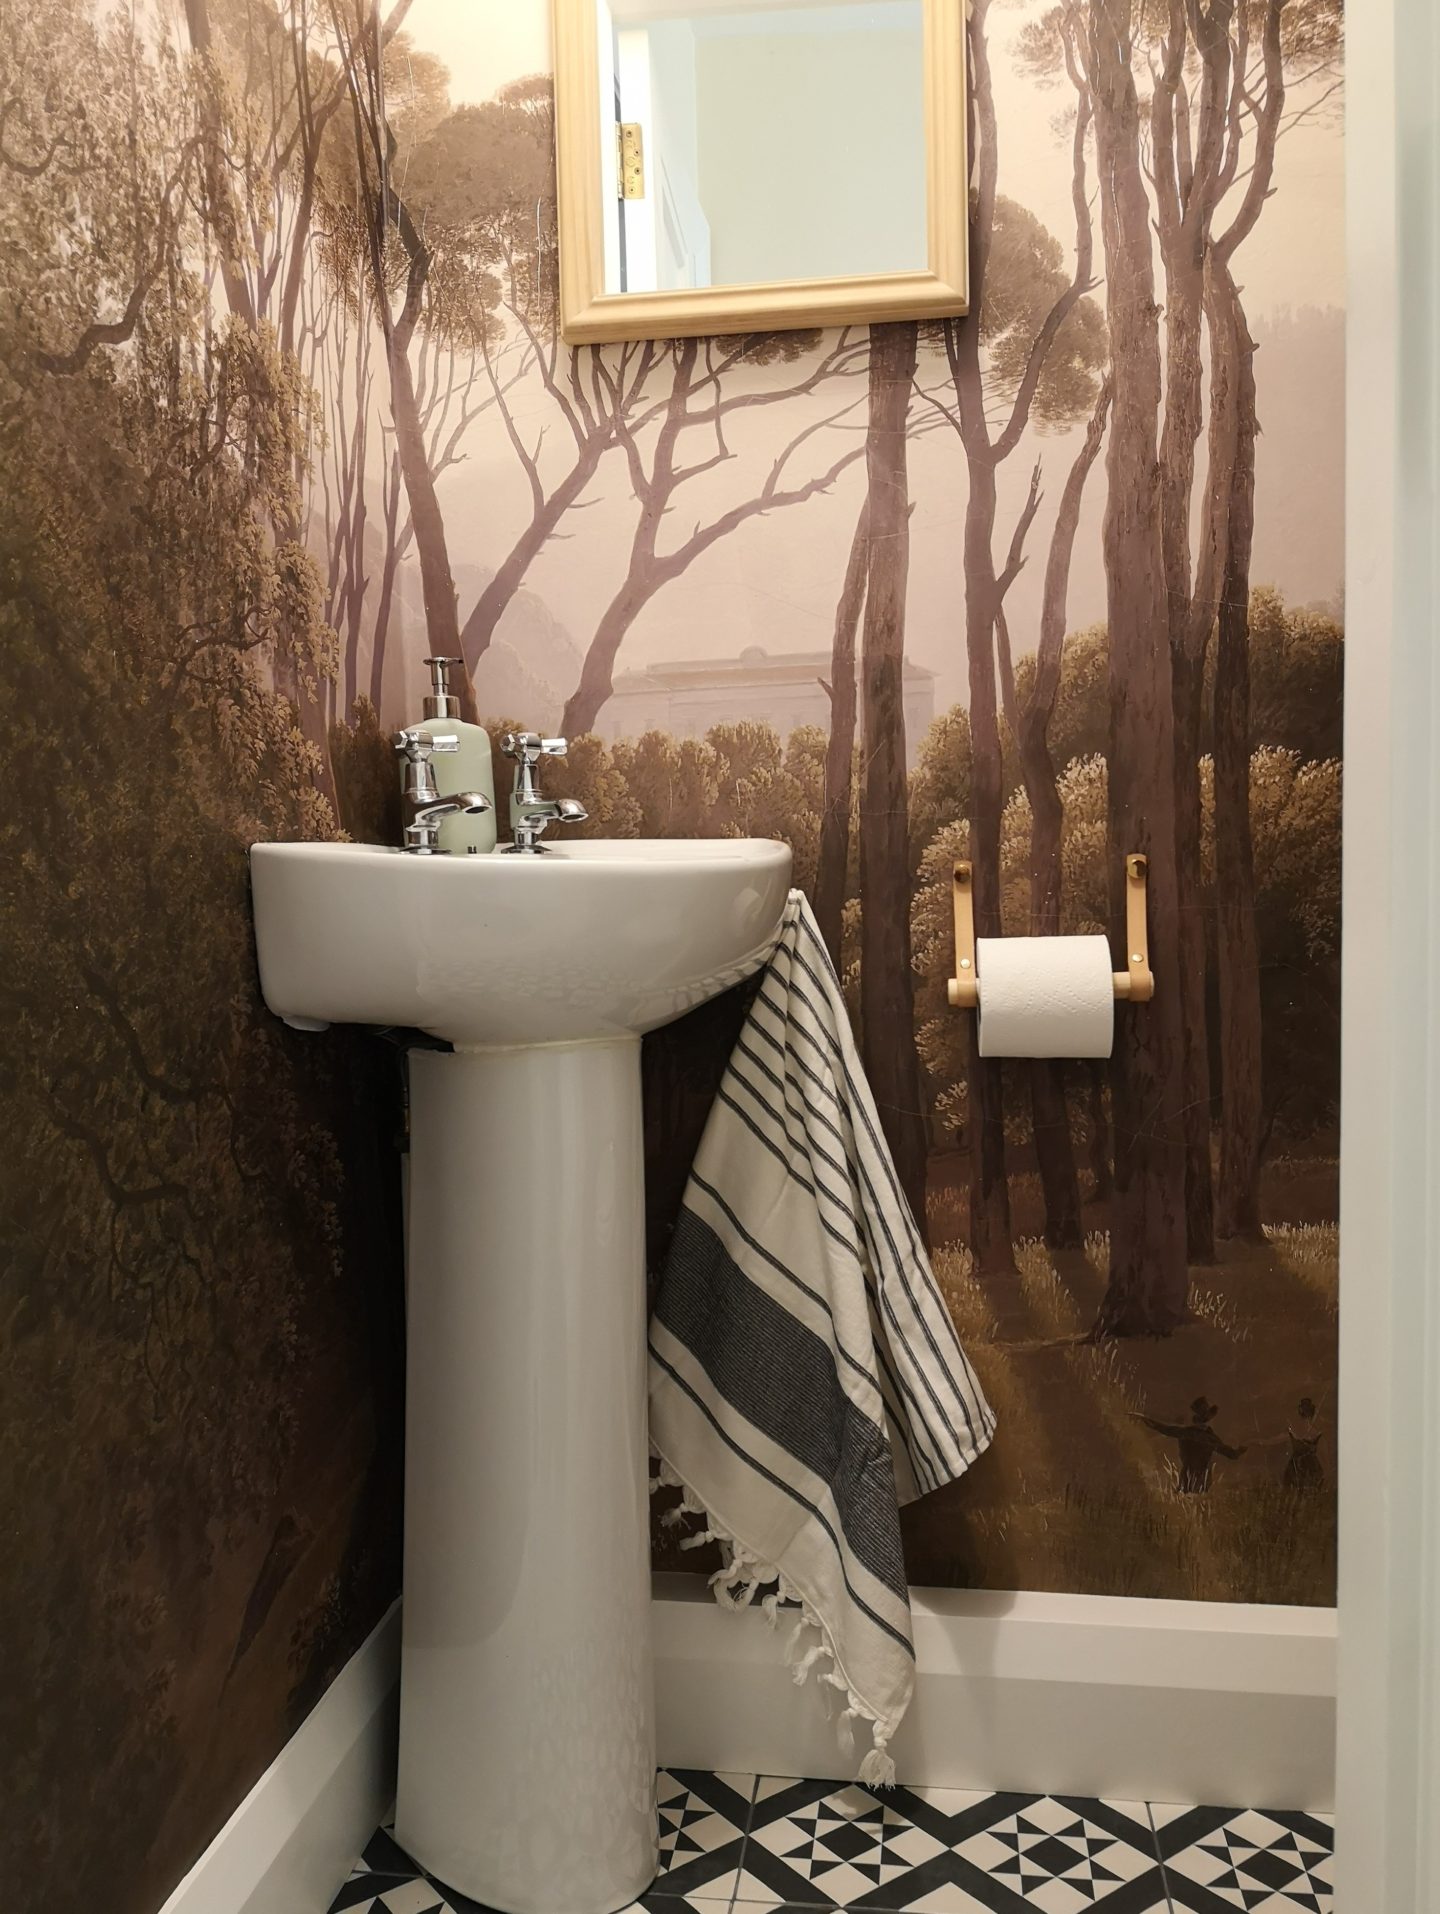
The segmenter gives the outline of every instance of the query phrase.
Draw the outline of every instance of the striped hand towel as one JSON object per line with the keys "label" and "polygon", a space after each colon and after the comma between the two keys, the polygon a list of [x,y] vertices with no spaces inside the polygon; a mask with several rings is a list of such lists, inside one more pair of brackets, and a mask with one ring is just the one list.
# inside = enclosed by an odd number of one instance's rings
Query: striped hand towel
{"label": "striped hand towel", "polygon": [[888,1745],[913,1693],[914,1659],[898,1507],[959,1477],[990,1442],[995,1421],[958,1342],[888,1151],[851,1033],[839,984],[803,894],[792,892],[774,951],[707,1122],[657,1293],[650,1329],[650,1432],[662,1482],[682,1490],[679,1509],[703,1515],[706,1528],[689,1541],[719,1540],[725,1565],[711,1582],[721,1603],[799,1606],[791,1653],[798,1682],[820,1661],[825,1679],[846,1695],[841,1739],[857,1717],[874,1729],[858,1778],[879,1785],[895,1778]]}

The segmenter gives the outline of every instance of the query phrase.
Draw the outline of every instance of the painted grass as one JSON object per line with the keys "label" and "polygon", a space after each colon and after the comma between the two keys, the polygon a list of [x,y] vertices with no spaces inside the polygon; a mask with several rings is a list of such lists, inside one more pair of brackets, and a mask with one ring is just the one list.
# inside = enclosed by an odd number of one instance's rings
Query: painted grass
{"label": "painted grass", "polygon": [[1339,1299],[1339,1260],[1338,1225],[1331,1223],[1289,1224],[1266,1227],[1266,1238],[1278,1261],[1312,1291],[1332,1317],[1338,1317]]}
{"label": "painted grass", "polygon": [[[1337,1249],[1334,1225],[1272,1226],[1265,1244],[1225,1250],[1218,1265],[1192,1272],[1192,1320],[1171,1338],[1093,1344],[1084,1340],[1103,1294],[1109,1240],[1101,1229],[1090,1232],[1083,1252],[1055,1255],[1033,1237],[1017,1243],[1014,1273],[981,1276],[965,1247],[941,1247],[933,1259],[942,1294],[1000,1421],[994,1448],[961,1484],[906,1511],[907,1563],[915,1582],[1276,1603],[1328,1604],[1334,1589],[1334,1507],[1330,1485],[1304,1493],[1283,1486],[1287,1436],[1300,1395],[1316,1397],[1324,1424],[1332,1410]],[[1214,1427],[1228,1444],[1246,1449],[1238,1461],[1217,1460],[1208,1494],[1180,1494],[1177,1444],[1145,1427],[1141,1414],[1182,1423],[1200,1392],[1221,1406]],[[951,1189],[931,1212],[934,1232],[963,1217],[963,1199]],[[1327,1437],[1320,1453],[1328,1476],[1335,1457]]]}

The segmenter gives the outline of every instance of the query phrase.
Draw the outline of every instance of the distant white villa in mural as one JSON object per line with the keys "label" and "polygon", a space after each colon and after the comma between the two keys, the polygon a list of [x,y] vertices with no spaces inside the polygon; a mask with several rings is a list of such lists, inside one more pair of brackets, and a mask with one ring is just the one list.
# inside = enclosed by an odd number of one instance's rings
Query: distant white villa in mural
{"label": "distant white villa in mural", "polygon": [[[597,729],[606,742],[636,738],[654,729],[678,738],[703,736],[713,725],[748,720],[770,723],[783,739],[800,726],[830,727],[830,702],[827,688],[832,663],[830,650],[771,654],[765,647],[749,646],[735,658],[705,658],[661,663],[617,674],[611,696],[599,713]],[[926,732],[935,715],[935,673],[907,658],[904,662],[904,707],[907,759],[912,767]]]}

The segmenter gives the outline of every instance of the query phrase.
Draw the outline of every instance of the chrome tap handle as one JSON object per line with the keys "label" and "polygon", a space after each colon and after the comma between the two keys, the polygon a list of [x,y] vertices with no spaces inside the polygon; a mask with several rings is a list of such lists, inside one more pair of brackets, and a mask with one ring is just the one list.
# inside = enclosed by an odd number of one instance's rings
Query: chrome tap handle
{"label": "chrome tap handle", "polygon": [[[542,757],[565,757],[568,752],[568,741],[562,737],[544,738],[533,732],[508,732],[501,737],[501,751],[515,762],[511,805],[512,821],[517,828],[517,844],[520,840],[519,828],[526,814],[547,805],[540,793],[538,779],[538,763]],[[548,807],[548,816],[555,816],[554,807]]]}
{"label": "chrome tap handle", "polygon": [[438,796],[431,759],[433,754],[446,754],[459,751],[459,740],[456,734],[435,733],[418,726],[404,729],[395,734],[393,740],[396,751],[403,756],[402,801],[409,819],[418,805]]}
{"label": "chrome tap handle", "polygon": [[403,729],[394,734],[393,741],[396,751],[402,753],[410,763],[424,763],[434,753],[447,754],[459,751],[459,736],[452,733],[433,733],[420,725]]}
{"label": "chrome tap handle", "polygon": [[524,766],[535,765],[541,756],[564,757],[568,754],[568,740],[562,737],[544,738],[533,732],[507,732],[501,739],[501,751]]}

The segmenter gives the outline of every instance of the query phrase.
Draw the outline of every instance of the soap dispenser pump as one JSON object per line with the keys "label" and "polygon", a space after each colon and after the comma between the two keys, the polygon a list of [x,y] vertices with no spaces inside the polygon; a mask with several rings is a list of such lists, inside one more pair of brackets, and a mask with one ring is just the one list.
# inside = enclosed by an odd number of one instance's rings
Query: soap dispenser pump
{"label": "soap dispenser pump", "polygon": [[496,847],[495,794],[492,753],[489,735],[483,726],[461,721],[459,700],[449,689],[450,668],[462,666],[462,659],[434,655],[423,660],[431,673],[431,687],[423,702],[423,722],[427,727],[433,725],[458,738],[459,750],[433,759],[433,770],[438,793],[445,797],[461,791],[477,791],[489,798],[491,809],[479,814],[458,814],[443,821],[439,827],[438,849],[457,855],[492,852]]}

